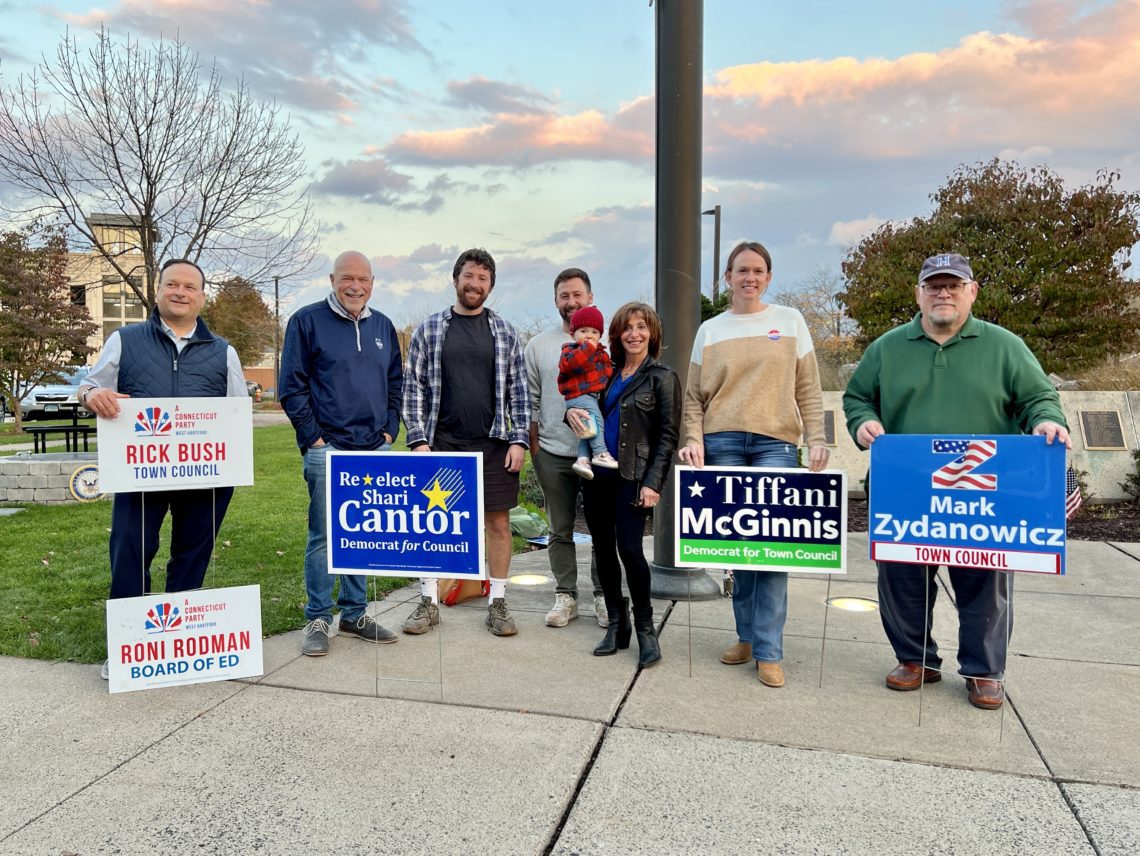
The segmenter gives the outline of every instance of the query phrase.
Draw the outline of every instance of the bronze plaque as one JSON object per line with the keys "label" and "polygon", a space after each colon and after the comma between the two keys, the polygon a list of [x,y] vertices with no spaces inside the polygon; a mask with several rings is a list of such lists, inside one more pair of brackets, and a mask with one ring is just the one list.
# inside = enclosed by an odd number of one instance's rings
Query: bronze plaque
{"label": "bronze plaque", "polygon": [[1116,410],[1105,410],[1103,411],[1078,411],[1085,448],[1091,450],[1127,451],[1128,447],[1125,442],[1120,412]]}
{"label": "bronze plaque", "polygon": [[835,411],[831,410],[824,410],[823,416],[825,440],[825,444],[830,447],[837,447],[836,437]]}

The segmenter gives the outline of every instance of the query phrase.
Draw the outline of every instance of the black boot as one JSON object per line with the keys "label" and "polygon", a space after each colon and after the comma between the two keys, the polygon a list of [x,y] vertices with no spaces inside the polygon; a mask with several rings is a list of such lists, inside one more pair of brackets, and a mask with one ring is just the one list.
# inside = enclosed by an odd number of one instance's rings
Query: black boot
{"label": "black boot", "polygon": [[634,609],[634,628],[636,632],[639,645],[639,666],[648,667],[660,661],[661,655],[659,644],[653,623],[653,611],[652,606]]}
{"label": "black boot", "polygon": [[619,608],[607,599],[608,625],[606,635],[593,652],[595,656],[603,656],[615,654],[618,649],[626,649],[630,646],[631,627],[628,609],[628,599],[622,597]]}

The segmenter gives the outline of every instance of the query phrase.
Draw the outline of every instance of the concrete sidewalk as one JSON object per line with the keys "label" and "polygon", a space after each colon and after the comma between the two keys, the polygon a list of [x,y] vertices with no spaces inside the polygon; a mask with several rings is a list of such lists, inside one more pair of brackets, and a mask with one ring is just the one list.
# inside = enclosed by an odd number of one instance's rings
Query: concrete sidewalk
{"label": "concrete sidewalk", "polygon": [[[302,658],[299,631],[266,640],[262,679],[109,696],[96,667],[0,658],[3,798],[0,802],[0,854],[360,853],[684,854],[1136,854],[1140,840],[1140,544],[1069,543],[1069,576],[1058,580],[1019,574],[1007,704],[1001,713],[971,708],[953,656],[956,621],[944,591],[936,610],[935,633],[946,654],[947,678],[919,693],[891,693],[882,682],[894,661],[875,613],[829,612],[823,641],[827,579],[794,577],[785,639],[788,685],[779,690],[764,688],[750,666],[723,667],[717,657],[735,639],[729,602],[657,603],[664,662],[638,673],[635,646],[611,658],[590,655],[602,633],[584,605],[580,618],[561,630],[542,625],[554,591],[544,551],[514,558],[511,575],[541,574],[543,585],[508,587],[520,635],[500,640],[484,630],[482,603],[445,609],[438,631],[382,647],[336,638],[328,658]],[[864,534],[853,534],[850,574],[830,582],[830,594],[876,595]],[[410,586],[373,605],[380,622],[397,629],[417,596]],[[587,549],[581,548],[582,588],[588,592]]]}

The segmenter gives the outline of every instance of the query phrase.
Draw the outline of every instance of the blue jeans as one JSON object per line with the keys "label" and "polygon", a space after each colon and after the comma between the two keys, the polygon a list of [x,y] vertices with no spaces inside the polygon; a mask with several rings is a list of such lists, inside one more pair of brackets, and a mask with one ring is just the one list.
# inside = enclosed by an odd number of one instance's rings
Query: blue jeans
{"label": "blue jeans", "polygon": [[[307,449],[303,461],[303,472],[308,488],[310,500],[308,515],[308,538],[304,561],[304,570],[307,598],[304,615],[309,622],[319,617],[331,622],[335,575],[328,573],[327,558],[326,504],[325,486],[327,467],[326,454],[332,448],[327,444]],[[341,621],[356,621],[364,612],[367,605],[367,578],[362,575],[340,575],[340,589],[337,603],[341,612]],[[377,451],[388,451],[391,447],[384,444]]]}
{"label": "blue jeans", "polygon": [[596,395],[587,394],[566,399],[566,405],[568,409],[572,407],[585,410],[590,413],[597,432],[595,436],[588,440],[579,440],[578,447],[578,456],[588,458],[605,453],[607,450],[605,442],[605,423]]}
{"label": "blue jeans", "polygon": [[[737,635],[740,641],[751,645],[753,658],[759,661],[778,662],[783,658],[782,635],[787,613],[787,592],[788,576],[786,572],[745,571],[734,573],[733,604]],[[795,445],[760,434],[733,431],[708,434],[703,437],[705,465],[714,466],[793,467],[797,466],[797,449]]]}

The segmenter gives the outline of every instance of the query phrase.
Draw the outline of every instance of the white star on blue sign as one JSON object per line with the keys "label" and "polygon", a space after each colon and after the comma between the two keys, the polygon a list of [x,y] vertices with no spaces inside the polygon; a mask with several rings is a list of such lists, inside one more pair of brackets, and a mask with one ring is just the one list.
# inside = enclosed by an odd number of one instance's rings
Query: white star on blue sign
{"label": "white star on blue sign", "polygon": [[932,450],[934,453],[955,454],[961,454],[965,453],[968,447],[968,442],[964,440],[934,440]]}

